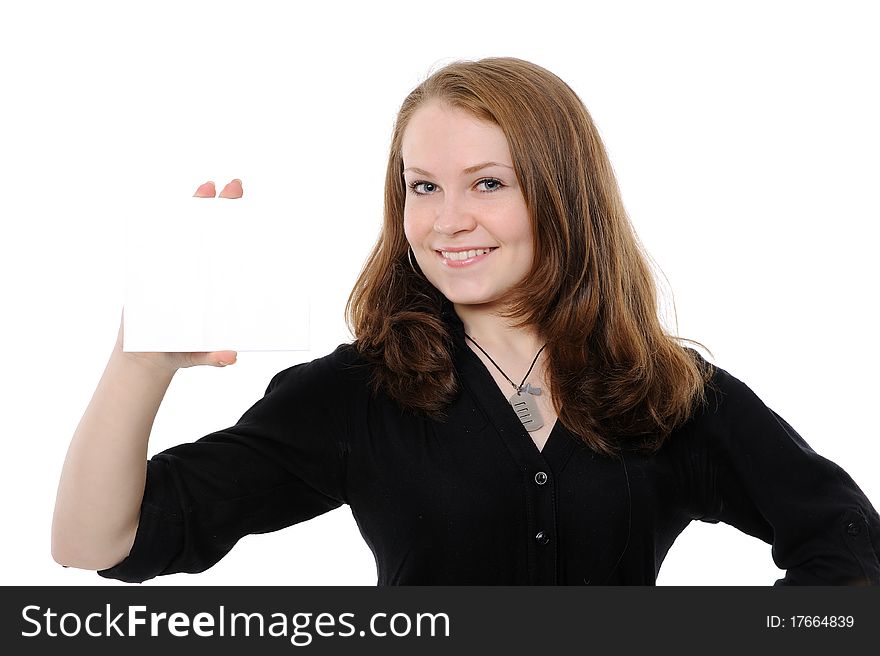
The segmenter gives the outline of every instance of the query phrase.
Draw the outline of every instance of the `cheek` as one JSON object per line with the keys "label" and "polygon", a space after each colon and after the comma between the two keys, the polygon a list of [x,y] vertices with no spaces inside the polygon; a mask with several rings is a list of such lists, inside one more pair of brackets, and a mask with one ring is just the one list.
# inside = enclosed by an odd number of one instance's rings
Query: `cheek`
{"label": "cheek", "polygon": [[406,213],[404,213],[403,224],[404,233],[407,240],[411,243],[413,243],[416,236],[413,226],[412,222],[409,218]]}
{"label": "cheek", "polygon": [[516,221],[516,232],[518,241],[524,244],[527,250],[531,251],[533,247],[533,239],[531,222],[527,212],[521,212]]}
{"label": "cheek", "polygon": [[530,245],[527,250],[528,255],[524,259],[524,265],[526,269],[530,269],[534,263],[534,250]]}
{"label": "cheek", "polygon": [[403,215],[402,213],[403,221],[403,228],[406,236],[409,238],[412,230],[412,221],[410,212],[408,210],[407,206],[404,206]]}
{"label": "cheek", "polygon": [[403,226],[405,234],[410,241],[422,237],[430,231],[432,227],[419,212],[405,208],[403,214]]}

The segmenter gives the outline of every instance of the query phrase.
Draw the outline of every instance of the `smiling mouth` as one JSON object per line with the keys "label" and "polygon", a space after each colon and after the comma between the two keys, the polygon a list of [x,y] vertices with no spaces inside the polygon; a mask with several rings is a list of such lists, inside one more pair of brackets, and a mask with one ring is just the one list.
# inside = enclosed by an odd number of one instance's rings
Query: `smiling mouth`
{"label": "smiling mouth", "polygon": [[479,256],[487,254],[497,249],[497,247],[486,247],[488,248],[473,249],[465,251],[444,251],[440,250],[436,251],[445,259],[451,261],[464,261],[475,258]]}
{"label": "smiling mouth", "polygon": [[492,247],[481,249],[474,249],[466,251],[455,252],[443,251],[435,251],[440,259],[443,265],[452,268],[458,268],[467,266],[484,260],[495,251],[499,247]]}

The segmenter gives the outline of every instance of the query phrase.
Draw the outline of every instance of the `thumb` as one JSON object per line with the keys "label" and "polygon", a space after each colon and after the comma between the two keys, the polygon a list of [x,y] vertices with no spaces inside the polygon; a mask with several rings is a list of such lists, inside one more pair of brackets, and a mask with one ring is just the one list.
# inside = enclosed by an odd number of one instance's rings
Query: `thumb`
{"label": "thumb", "polygon": [[212,354],[209,358],[210,365],[219,366],[225,366],[233,364],[237,361],[237,353],[234,351],[220,351]]}

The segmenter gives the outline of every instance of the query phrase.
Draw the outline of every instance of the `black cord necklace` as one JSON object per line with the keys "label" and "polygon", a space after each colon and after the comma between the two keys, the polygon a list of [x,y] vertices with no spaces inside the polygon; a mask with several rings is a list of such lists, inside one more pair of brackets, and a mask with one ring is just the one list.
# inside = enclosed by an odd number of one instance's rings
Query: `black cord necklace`
{"label": "black cord necklace", "polygon": [[542,427],[544,422],[536,401],[533,397],[541,394],[542,389],[525,382],[532,370],[540,354],[545,349],[547,343],[539,350],[521,383],[517,386],[478,343],[465,333],[465,337],[471,341],[492,363],[512,385],[517,390],[508,400],[527,431],[534,431]]}

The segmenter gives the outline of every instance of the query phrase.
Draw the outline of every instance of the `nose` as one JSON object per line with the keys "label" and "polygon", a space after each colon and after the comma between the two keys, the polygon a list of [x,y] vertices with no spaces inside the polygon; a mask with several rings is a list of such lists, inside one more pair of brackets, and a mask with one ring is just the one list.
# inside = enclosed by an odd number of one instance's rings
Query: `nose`
{"label": "nose", "polygon": [[465,202],[452,196],[452,194],[447,194],[444,198],[434,222],[434,231],[446,235],[452,235],[461,231],[469,231],[474,229],[477,225],[476,218]]}

